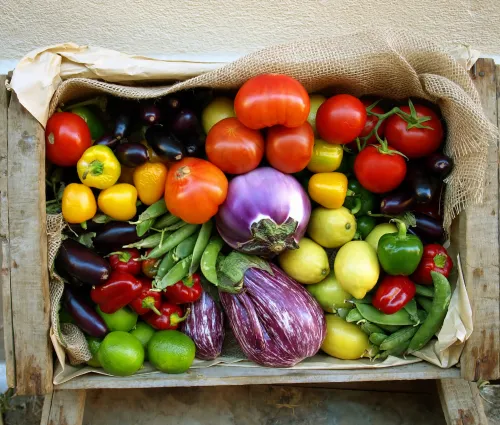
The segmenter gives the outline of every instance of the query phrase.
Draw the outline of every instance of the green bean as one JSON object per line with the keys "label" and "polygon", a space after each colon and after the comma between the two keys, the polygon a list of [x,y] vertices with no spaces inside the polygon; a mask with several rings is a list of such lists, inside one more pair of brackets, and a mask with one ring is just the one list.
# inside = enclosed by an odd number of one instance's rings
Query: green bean
{"label": "green bean", "polygon": [[155,219],[154,218],[150,218],[150,219],[144,221],[137,224],[136,227],[136,231],[138,236],[140,237],[147,233],[153,224],[153,223]]}
{"label": "green bean", "polygon": [[224,242],[221,237],[217,235],[211,238],[201,257],[201,270],[206,279],[214,285],[218,285],[217,270],[216,271],[217,260],[219,253],[223,246]]}
{"label": "green bean", "polygon": [[159,265],[158,270],[156,277],[156,280],[159,280],[163,278],[166,274],[176,263],[176,262],[173,255],[173,250],[171,250],[165,255]]}
{"label": "green bean", "polygon": [[415,299],[411,299],[404,307],[404,309],[409,315],[411,319],[416,324],[420,323],[417,313],[417,305]]}
{"label": "green bean", "polygon": [[378,356],[377,354],[376,359],[385,360],[389,355],[394,356],[399,356],[405,353],[409,346],[410,342],[409,340],[402,343],[394,348],[390,350],[382,351]]}
{"label": "green bean", "polygon": [[189,266],[193,256],[189,256],[175,264],[161,280],[156,282],[155,287],[160,289],[164,289],[175,284],[176,283],[181,280],[188,276]]}
{"label": "green bean", "polygon": [[378,326],[374,324],[367,321],[366,321],[362,323],[360,327],[366,334],[370,336],[372,333],[385,334],[384,330],[382,329]]}
{"label": "green bean", "polygon": [[158,218],[157,218],[154,224],[154,228],[159,229],[163,229],[181,221],[181,219],[171,214],[166,214],[162,216]]}
{"label": "green bean", "polygon": [[336,314],[340,317],[344,319],[346,319],[347,316],[351,309],[343,308],[339,308],[336,310]]}
{"label": "green bean", "polygon": [[194,233],[199,229],[199,225],[188,224],[173,233],[165,239],[164,239],[162,244],[157,246],[146,256],[143,259],[159,258],[166,254],[169,251],[174,248],[184,240],[190,236]]}
{"label": "green bean", "polygon": [[434,288],[429,286],[419,285],[415,285],[416,289],[416,294],[419,295],[429,298],[433,298],[434,296]]}
{"label": "green bean", "polygon": [[370,322],[378,324],[387,325],[410,325],[414,324],[409,315],[404,309],[402,309],[393,314],[387,315],[381,312],[371,305],[368,304],[356,303],[356,306],[359,312],[362,317]]}
{"label": "green bean", "polygon": [[363,317],[357,308],[353,308],[355,309],[351,309],[346,318],[346,321],[349,322],[357,322],[364,319],[363,318]]}
{"label": "green bean", "polygon": [[410,342],[409,351],[411,353],[417,351],[426,345],[441,327],[446,315],[451,298],[451,287],[446,277],[439,273],[431,271],[431,275],[434,285],[435,291],[435,295],[432,302],[432,307],[428,315],[428,316]]}
{"label": "green bean", "polygon": [[131,224],[139,224],[145,221],[159,217],[168,212],[164,199],[163,198],[148,207],[144,212],[140,214],[137,222],[131,222]]}
{"label": "green bean", "polygon": [[403,328],[392,334],[380,344],[380,349],[384,351],[389,350],[395,348],[404,342],[409,341],[416,333],[419,327],[413,326],[409,326]]}
{"label": "green bean", "polygon": [[192,254],[198,237],[198,234],[195,233],[184,240],[173,249],[173,256],[175,261],[179,261],[183,259]]}
{"label": "green bean", "polygon": [[428,313],[432,310],[432,300],[424,297],[422,296],[416,296],[416,300],[421,307]]}
{"label": "green bean", "polygon": [[193,255],[192,262],[189,269],[189,274],[191,275],[196,272],[199,267],[203,253],[209,242],[210,238],[213,228],[213,224],[212,220],[210,220],[203,224],[197,238],[195,246],[193,251]]}
{"label": "green bean", "polygon": [[159,234],[154,234],[147,237],[134,243],[126,245],[122,248],[140,248],[138,249],[145,248],[153,248],[159,245],[162,236],[161,233],[157,233]]}
{"label": "green bean", "polygon": [[386,334],[382,333],[372,333],[369,337],[369,341],[374,344],[378,346],[381,346],[385,339],[389,338],[388,337]]}
{"label": "green bean", "polygon": [[390,325],[382,324],[378,324],[378,326],[388,333],[392,333],[395,332],[401,328],[401,326],[397,325]]}

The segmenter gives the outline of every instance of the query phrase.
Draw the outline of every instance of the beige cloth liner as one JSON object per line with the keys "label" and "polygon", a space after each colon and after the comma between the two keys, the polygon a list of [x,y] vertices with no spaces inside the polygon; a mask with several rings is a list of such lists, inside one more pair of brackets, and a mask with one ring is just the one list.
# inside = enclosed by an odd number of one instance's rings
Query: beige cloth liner
{"label": "beige cloth liner", "polygon": [[[359,96],[368,94],[399,99],[420,97],[438,104],[446,121],[448,131],[445,152],[454,159],[455,168],[446,181],[444,224],[447,231],[454,217],[467,206],[482,203],[488,145],[497,138],[497,130],[484,115],[478,94],[466,70],[477,59],[477,54],[466,47],[457,49],[455,53],[459,61],[430,42],[403,32],[365,33],[300,42],[271,47],[249,55],[227,65],[168,62],[121,54],[108,50],[65,44],[33,52],[21,61],[10,82],[21,102],[43,125],[59,104],[101,93],[132,99],[156,98],[176,91],[197,87],[211,87],[217,89],[236,89],[250,77],[263,73],[284,73],[301,81],[309,92],[349,93]],[[437,341],[433,341],[414,356],[442,367],[457,365],[465,341],[472,332],[472,314],[462,275],[458,273],[450,307]],[[53,378],[56,384],[91,371],[103,373],[100,369],[74,367],[65,362],[65,351],[72,365],[78,365],[89,359],[90,355],[83,333],[75,326],[58,324],[58,311],[64,283],[52,272],[51,277],[52,324],[51,335],[60,363]],[[345,361],[319,355],[294,367],[304,369],[351,369],[400,365],[420,361],[413,356],[407,359],[389,358],[383,362],[372,363],[367,360]],[[60,243],[60,234],[65,224],[60,216],[48,216],[49,250],[49,264],[51,268]],[[193,367],[205,367],[220,363],[233,366],[256,366],[234,353],[234,345],[227,348],[219,359],[210,362],[196,361]],[[185,81],[171,85],[154,86],[150,83],[180,79]],[[74,78],[63,81],[66,76],[83,76],[102,79]],[[215,69],[192,78],[186,78],[209,69]],[[147,366],[139,373],[151,373]],[[130,85],[110,84],[110,80]]]}

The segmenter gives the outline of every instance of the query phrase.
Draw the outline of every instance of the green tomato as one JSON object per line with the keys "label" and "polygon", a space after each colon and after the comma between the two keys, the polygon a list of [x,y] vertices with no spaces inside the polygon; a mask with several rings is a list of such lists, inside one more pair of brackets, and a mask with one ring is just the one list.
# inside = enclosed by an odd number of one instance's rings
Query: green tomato
{"label": "green tomato", "polygon": [[96,309],[98,314],[102,317],[107,326],[110,331],[121,331],[128,332],[133,329],[136,325],[138,317],[137,313],[126,307],[120,309],[114,313],[110,314],[107,314],[101,311],[98,305]]}
{"label": "green tomato", "polygon": [[236,117],[234,110],[234,105],[233,100],[226,97],[217,97],[208,104],[205,108],[202,113],[202,123],[205,133],[208,134],[209,130],[217,123],[222,120],[226,118],[232,117]]}
{"label": "green tomato", "polygon": [[391,223],[383,223],[374,227],[374,228],[368,235],[364,240],[373,247],[375,251],[377,251],[380,238],[384,235],[390,233],[397,233],[398,231],[397,227]]}
{"label": "green tomato", "polygon": [[316,118],[317,112],[322,103],[326,101],[326,97],[316,94],[314,95],[310,95],[310,111],[307,120],[312,127],[315,135],[317,136],[316,123]]}
{"label": "green tomato", "polygon": [[344,290],[336,278],[332,271],[325,279],[320,282],[315,284],[307,285],[306,288],[309,292],[318,302],[325,312],[335,313],[338,308],[353,308],[353,304],[345,301],[352,298],[351,294],[350,294]]}
{"label": "green tomato", "polygon": [[100,118],[93,112],[91,108],[84,106],[77,107],[70,109],[69,112],[73,113],[81,117],[87,124],[91,133],[91,137],[93,141],[98,139],[105,134],[105,128]]}
{"label": "green tomato", "polygon": [[370,347],[368,336],[356,324],[347,322],[340,317],[330,314],[325,314],[326,324],[326,336],[321,348],[326,353],[332,356],[340,359],[349,360],[359,359],[365,355]]}

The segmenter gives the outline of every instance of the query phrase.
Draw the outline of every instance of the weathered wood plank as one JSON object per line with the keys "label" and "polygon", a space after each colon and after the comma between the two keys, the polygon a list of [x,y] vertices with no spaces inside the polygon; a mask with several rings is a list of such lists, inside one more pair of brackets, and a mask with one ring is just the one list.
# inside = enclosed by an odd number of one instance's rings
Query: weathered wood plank
{"label": "weathered wood plank", "polygon": [[371,369],[345,370],[292,370],[284,369],[219,366],[201,369],[192,369],[188,373],[177,375],[170,375],[157,373],[140,376],[122,377],[114,377],[91,374],[84,375],[73,379],[56,387],[58,389],[128,388],[186,387],[201,386],[234,385],[311,383],[339,382],[388,381],[430,379],[459,378],[460,372],[457,368],[443,369],[423,362],[398,367]]}
{"label": "weathered wood plank", "polygon": [[488,420],[482,407],[482,404],[477,395],[477,387],[475,383],[469,382],[462,379],[444,379],[437,382],[438,391],[445,418],[448,425],[488,425]]}
{"label": "weathered wood plank", "polygon": [[[82,390],[66,391],[61,391],[55,390],[52,394],[48,394],[45,399],[42,414],[41,425],[80,425],[83,423],[83,419],[85,407],[86,391]],[[127,411],[128,407],[124,409],[122,405],[122,410]]]}
{"label": "weathered wood plank", "polygon": [[[460,249],[465,280],[472,307],[474,322],[474,331],[466,344],[461,359],[462,378],[470,381],[496,379],[500,378],[500,340],[499,269],[499,225],[498,180],[499,176],[498,142],[489,147],[484,200],[482,205],[468,208],[460,215],[458,228],[460,241]],[[497,105],[495,67],[493,59],[480,59],[476,65],[475,83],[481,98],[484,110],[491,121],[497,125]]]}
{"label": "weathered wood plank", "polygon": [[40,125],[18,102],[17,97],[13,93],[8,112],[8,170],[10,262],[12,311],[17,393],[22,395],[43,394],[51,392],[53,371],[52,356],[52,347],[49,339],[50,311],[45,204],[45,156],[44,131]]}
{"label": "weathered wood plank", "polygon": [[2,296],[3,330],[3,340],[5,357],[7,385],[12,388],[15,386],[15,370],[13,338],[11,298],[10,261],[9,234],[8,205],[8,113],[8,93],[5,87],[6,76],[0,76],[0,185],[0,253]]}

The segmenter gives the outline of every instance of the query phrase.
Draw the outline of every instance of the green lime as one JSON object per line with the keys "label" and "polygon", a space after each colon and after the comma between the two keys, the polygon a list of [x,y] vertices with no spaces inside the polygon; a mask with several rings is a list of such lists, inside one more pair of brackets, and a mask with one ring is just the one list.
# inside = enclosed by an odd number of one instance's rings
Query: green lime
{"label": "green lime", "polygon": [[135,328],[129,332],[130,334],[135,336],[141,343],[145,351],[145,355],[147,358],[147,347],[150,340],[156,331],[148,324],[144,322],[138,322]]}
{"label": "green lime", "polygon": [[149,342],[148,347],[148,356],[151,363],[154,367],[163,372],[175,374],[185,372],[193,363],[195,355],[195,344],[188,336],[178,331],[172,330],[164,330],[155,333]]}
{"label": "green lime", "polygon": [[138,317],[138,314],[126,307],[120,309],[114,313],[110,314],[103,313],[98,305],[96,309],[98,314],[102,317],[110,331],[122,331],[127,332],[134,328],[136,325]]}
{"label": "green lime", "polygon": [[97,354],[99,350],[102,340],[97,338],[91,337],[87,337],[87,340],[92,357],[87,363],[89,366],[94,367],[101,367],[101,363],[99,361]]}
{"label": "green lime", "polygon": [[144,361],[144,350],[139,340],[127,332],[119,331],[115,331],[108,334],[102,342],[98,352],[98,358],[104,370],[108,373],[119,376],[126,376],[131,375],[138,371],[142,366]]}

